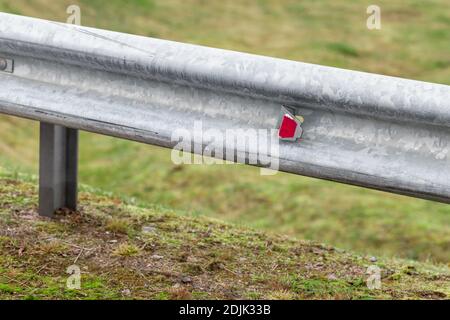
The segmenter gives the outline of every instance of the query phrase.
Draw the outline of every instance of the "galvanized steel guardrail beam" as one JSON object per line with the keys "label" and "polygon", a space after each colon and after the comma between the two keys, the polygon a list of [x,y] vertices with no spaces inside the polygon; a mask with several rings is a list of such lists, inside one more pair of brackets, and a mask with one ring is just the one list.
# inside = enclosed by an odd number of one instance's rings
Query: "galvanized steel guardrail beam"
{"label": "galvanized steel guardrail beam", "polygon": [[[442,85],[309,64],[119,33],[0,13],[0,68],[0,113],[32,119],[63,128],[79,129],[171,148],[176,144],[171,138],[174,128],[193,126],[195,121],[201,120],[205,129],[253,128],[274,129],[279,122],[280,108],[285,107],[304,118],[302,139],[298,141],[279,141],[279,170],[433,200],[450,203],[450,86]],[[52,180],[53,185],[61,189],[61,181]]]}

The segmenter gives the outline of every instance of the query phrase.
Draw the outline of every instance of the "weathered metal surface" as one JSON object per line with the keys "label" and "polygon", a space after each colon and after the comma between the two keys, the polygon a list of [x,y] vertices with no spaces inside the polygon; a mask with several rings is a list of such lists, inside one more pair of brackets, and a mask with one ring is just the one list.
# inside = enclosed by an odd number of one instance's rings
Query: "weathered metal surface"
{"label": "weathered metal surface", "polygon": [[5,14],[0,14],[0,56],[14,60],[14,73],[0,72],[0,112],[60,125],[172,148],[171,134],[176,127],[192,127],[195,121],[202,120],[205,129],[253,128],[270,129],[277,127],[281,106],[287,106],[304,117],[302,140],[296,142],[280,141],[280,170],[315,177],[450,203],[450,86],[442,85],[302,63],[112,32]]}
{"label": "weathered metal surface", "polygon": [[66,208],[76,211],[77,205],[77,172],[78,150],[78,133],[76,129],[68,129],[62,126],[45,123],[41,123],[40,128],[40,156],[39,179],[39,215],[51,217],[57,209]]}
{"label": "weathered metal surface", "polygon": [[10,59],[7,59],[0,57],[0,72],[5,72],[12,73],[14,69],[14,61]]}

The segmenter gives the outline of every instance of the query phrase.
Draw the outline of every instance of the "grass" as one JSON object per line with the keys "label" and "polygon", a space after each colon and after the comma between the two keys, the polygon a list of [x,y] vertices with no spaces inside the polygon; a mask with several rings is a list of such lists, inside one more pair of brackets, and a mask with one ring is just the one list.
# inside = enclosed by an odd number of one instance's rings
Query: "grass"
{"label": "grass", "polygon": [[[145,207],[150,202],[199,216],[204,215],[260,229],[323,242],[367,254],[393,256],[422,261],[449,263],[450,241],[450,206],[281,173],[272,177],[261,177],[257,169],[243,166],[176,166],[171,163],[169,150],[82,132],[80,147],[80,179],[82,183],[113,192],[121,198],[134,198]],[[382,30],[370,31],[366,29],[366,13],[367,1],[301,1],[294,0],[272,1],[236,1],[174,0],[130,1],[110,0],[106,6],[104,1],[0,0],[0,10],[26,15],[62,21],[67,18],[65,9],[70,4],[78,3],[82,11],[82,24],[91,26],[144,35],[346,68],[442,83],[450,84],[449,40],[450,36],[450,4],[446,0],[424,1],[377,1],[382,11]],[[37,173],[37,125],[29,121],[0,116],[0,165],[10,168],[15,172]],[[111,221],[109,227],[111,233],[129,234],[130,230],[119,221]],[[282,288],[277,294],[284,295]]]}
{"label": "grass", "polygon": [[128,221],[124,219],[119,219],[113,218],[107,223],[106,228],[107,230],[116,233],[121,233],[125,234],[128,233],[129,229]]}
{"label": "grass", "polygon": [[[263,233],[254,229],[236,226],[210,218],[181,215],[169,208],[142,208],[131,205],[121,199],[90,192],[81,192],[82,207],[76,212],[61,210],[53,221],[36,215],[37,197],[35,183],[12,179],[2,174],[0,178],[0,247],[0,299],[224,299],[448,299],[450,295],[450,271],[447,266],[395,259],[380,258],[376,261],[369,257],[314,242],[300,241],[290,237]],[[367,287],[367,267],[375,265],[381,268],[381,288],[372,290]],[[67,285],[70,275],[67,270],[75,264],[81,272],[80,289],[68,289]],[[126,222],[128,233],[110,231],[111,221]]]}
{"label": "grass", "polygon": [[117,256],[128,257],[134,256],[139,254],[140,251],[139,248],[132,244],[131,245],[127,243],[122,243],[113,251],[113,255]]}

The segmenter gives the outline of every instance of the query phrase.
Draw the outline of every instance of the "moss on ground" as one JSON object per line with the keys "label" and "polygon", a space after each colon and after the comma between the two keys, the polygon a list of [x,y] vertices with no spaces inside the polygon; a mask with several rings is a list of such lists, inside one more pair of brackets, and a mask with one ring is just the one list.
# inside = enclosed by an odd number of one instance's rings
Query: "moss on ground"
{"label": "moss on ground", "polygon": [[[167,208],[146,209],[132,206],[119,199],[87,192],[80,193],[80,209],[76,212],[61,210],[53,220],[37,216],[37,199],[35,183],[2,178],[0,184],[0,299],[7,299],[270,299],[449,299],[450,289],[450,270],[446,267],[401,260],[373,259],[313,242],[300,241],[285,236],[271,235],[206,218],[182,216]],[[367,268],[375,264],[382,269],[382,287],[378,290],[369,290],[366,284]],[[81,289],[68,289],[66,285],[69,278],[67,267],[77,265],[81,272]]]}

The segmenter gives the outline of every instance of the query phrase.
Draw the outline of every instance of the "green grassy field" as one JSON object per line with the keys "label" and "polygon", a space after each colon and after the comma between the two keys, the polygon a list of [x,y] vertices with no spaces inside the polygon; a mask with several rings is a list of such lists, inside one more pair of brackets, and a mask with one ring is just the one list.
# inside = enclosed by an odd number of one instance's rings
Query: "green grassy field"
{"label": "green grassy field", "polygon": [[[189,217],[159,205],[144,209],[128,204],[120,199],[83,189],[79,196],[83,204],[79,212],[61,211],[51,220],[37,216],[37,184],[27,178],[15,179],[0,170],[0,280],[0,299],[233,299],[448,299],[450,295],[450,271],[448,267],[395,259],[375,259],[314,242],[295,240],[287,236],[269,235],[257,230],[240,227],[204,217]],[[81,274],[80,289],[67,288],[67,266],[78,265]],[[370,289],[367,285],[370,267],[379,267],[381,287]]]}
{"label": "green grassy field", "polygon": [[[161,204],[194,215],[205,215],[303,239],[311,239],[373,255],[386,255],[445,263],[450,263],[450,206],[446,205],[281,173],[275,176],[260,177],[258,169],[241,165],[227,166],[175,166],[171,163],[169,150],[91,134],[83,133],[81,137],[80,164],[80,179],[82,183],[94,186],[124,197],[134,197],[137,203]],[[249,1],[174,0],[98,1],[0,0],[0,10],[8,12],[61,21],[66,19],[65,9],[69,4],[78,3],[82,11],[82,24],[101,28],[242,51],[320,64],[398,76],[450,85],[450,4],[447,0],[431,1],[376,1],[382,11],[382,30],[369,32],[366,27],[366,7],[372,2],[364,1]],[[37,124],[24,120],[0,116],[0,165],[18,172],[37,173]]]}

